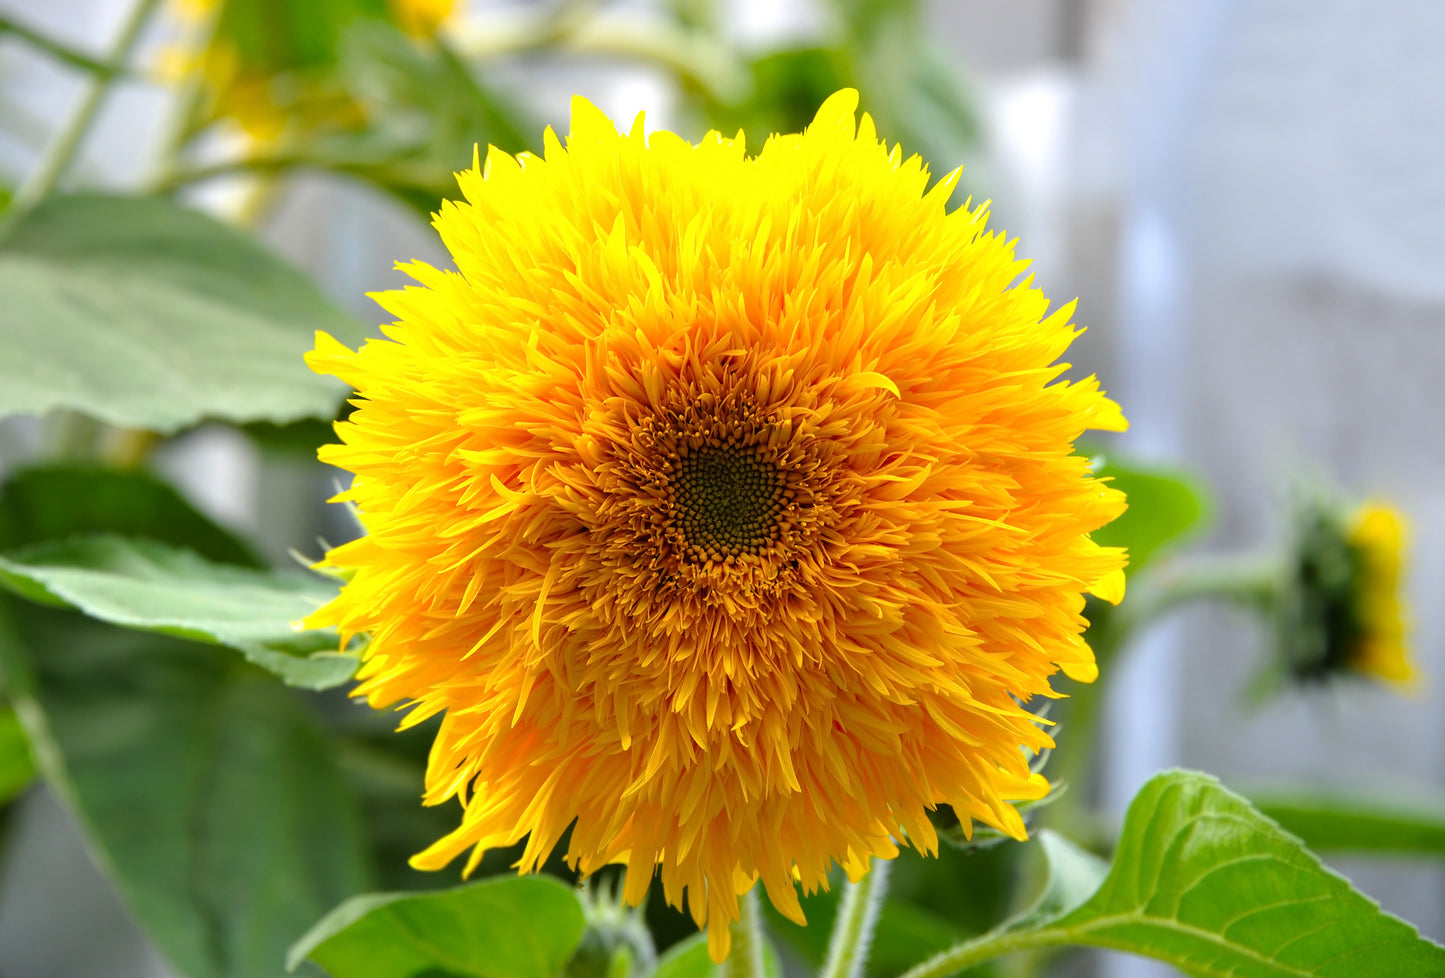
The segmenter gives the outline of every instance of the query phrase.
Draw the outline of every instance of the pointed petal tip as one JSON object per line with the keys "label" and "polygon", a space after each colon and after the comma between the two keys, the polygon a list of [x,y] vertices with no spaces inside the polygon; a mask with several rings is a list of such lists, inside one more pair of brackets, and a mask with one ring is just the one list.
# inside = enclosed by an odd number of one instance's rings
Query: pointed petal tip
{"label": "pointed petal tip", "polygon": [[817,110],[812,125],[821,127],[831,124],[846,123],[851,131],[859,102],[858,90],[851,88],[844,88],[829,96]]}

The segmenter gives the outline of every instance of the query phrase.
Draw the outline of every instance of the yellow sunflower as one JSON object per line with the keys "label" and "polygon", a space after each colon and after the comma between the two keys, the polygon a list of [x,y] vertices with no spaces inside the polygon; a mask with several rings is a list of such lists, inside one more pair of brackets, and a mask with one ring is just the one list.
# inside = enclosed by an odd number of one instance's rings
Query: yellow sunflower
{"label": "yellow sunflower", "polygon": [[355,386],[358,407],[320,457],[356,474],[350,490],[368,535],[331,551],[326,563],[352,576],[338,597],[307,622],[371,636],[357,692],[377,707],[406,702],[409,725],[444,712],[427,773],[426,803],[461,799],[461,826],[413,860],[425,869],[529,838],[518,869],[534,871],[571,825],[568,860],[586,874],[615,861],[627,864],[626,900],[638,904],[657,870],[667,900],[707,927],[713,959],[725,956],[739,897],[760,880],[777,909],[802,923],[794,882],[817,889],[835,862],[855,879],[902,842],[937,851],[927,812],[941,804],[1021,839],[1024,825],[1010,802],[1047,793],[1025,755],[1051,743],[1023,702],[1050,692],[1055,671],[1089,682],[1098,672],[1082,636],[1083,591],[1119,597],[1125,556],[1088,536],[1124,509],[1123,495],[1096,481],[1071,444],[1086,428],[1121,430],[1126,421],[1093,380],[1061,382],[1072,305],[1052,312],[1004,237],[986,230],[986,208],[946,210],[957,172],[929,189],[925,166],[880,142],[852,90],[831,96],[804,133],[774,137],[751,159],[741,141],[711,133],[695,146],[668,132],[620,134],[594,106],[576,98],[566,146],[548,129],[544,157],[495,151],[458,177],[465,202],[445,202],[435,224],[457,267],[406,266],[418,285],[376,297],[398,320],[356,352],[321,333],[308,363]]}
{"label": "yellow sunflower", "polygon": [[1406,639],[1402,585],[1405,544],[1405,524],[1397,510],[1380,503],[1367,503],[1347,517],[1327,503],[1317,503],[1305,509],[1289,586],[1284,592],[1282,644],[1285,661],[1296,678],[1309,683],[1351,673],[1376,677],[1410,689],[1418,679]]}

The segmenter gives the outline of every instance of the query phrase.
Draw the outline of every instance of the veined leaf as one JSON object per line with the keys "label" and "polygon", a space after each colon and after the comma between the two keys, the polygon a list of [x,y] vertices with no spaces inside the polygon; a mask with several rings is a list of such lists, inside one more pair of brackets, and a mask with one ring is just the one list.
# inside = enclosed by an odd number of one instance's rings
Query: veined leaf
{"label": "veined leaf", "polygon": [[316,690],[344,683],[355,671],[356,659],[337,653],[338,639],[331,631],[298,632],[291,626],[333,596],[325,580],[301,575],[214,564],[188,552],[155,541],[99,535],[40,543],[0,555],[0,585],[32,600],[77,608],[89,616],[119,626],[230,646],[291,684]]}
{"label": "veined leaf", "polygon": [[1445,950],[1419,937],[1416,929],[1387,913],[1242,799],[1201,773],[1172,772],[1152,779],[1132,802],[1109,876],[1090,900],[1050,925],[1071,934],[1076,942],[1150,955],[1195,975],[1267,978],[1390,975],[1400,978],[1445,974]]}
{"label": "veined leaf", "polygon": [[1414,927],[1386,913],[1251,805],[1204,774],[1176,771],[1155,776],[1138,794],[1129,808],[1115,857],[1100,887],[1080,903],[1079,890],[1087,888],[1089,859],[1059,838],[1046,845],[1056,876],[1073,877],[1075,882],[1052,887],[1042,903],[1023,917],[942,954],[910,971],[904,978],[940,978],[1009,951],[1064,945],[1104,947],[1159,959],[1191,975],[1214,978],[1433,978],[1445,973],[1445,949],[1421,938]]}
{"label": "veined leaf", "polygon": [[242,232],[164,199],[82,194],[51,199],[20,219],[0,239],[0,286],[7,298],[0,316],[0,417],[69,408],[114,425],[172,432],[208,418],[283,423],[306,417],[332,418],[346,393],[342,386],[307,369],[302,359],[319,329],[351,342],[361,338],[359,324],[331,304],[304,276]]}
{"label": "veined leaf", "polygon": [[316,718],[300,695],[233,657],[216,655],[213,648],[161,635],[121,630],[71,612],[25,604],[0,593],[0,657],[8,688],[44,776],[78,818],[94,855],[135,918],[178,973],[189,978],[274,978],[283,971],[285,950],[319,914],[369,885],[359,813]]}
{"label": "veined leaf", "polygon": [[553,878],[535,876],[493,879],[448,890],[422,894],[371,894],[354,898],[329,913],[293,946],[288,957],[289,969],[308,959],[322,966],[334,978],[400,978],[441,973],[458,978],[556,978],[580,942],[587,921],[576,892]]}

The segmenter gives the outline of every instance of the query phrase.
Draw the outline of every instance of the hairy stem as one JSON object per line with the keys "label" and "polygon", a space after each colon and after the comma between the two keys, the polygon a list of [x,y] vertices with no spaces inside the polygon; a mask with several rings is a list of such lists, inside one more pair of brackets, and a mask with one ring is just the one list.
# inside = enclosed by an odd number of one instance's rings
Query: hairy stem
{"label": "hairy stem", "polygon": [[939,953],[908,970],[899,978],[945,978],[1007,953],[1023,950],[1058,946],[1069,942],[1064,931],[1049,929],[1033,930],[1026,929],[1015,931],[994,931],[961,943]]}
{"label": "hairy stem", "polygon": [[887,888],[891,862],[874,859],[868,873],[857,882],[847,884],[831,936],[828,953],[819,978],[862,978],[875,928]]}
{"label": "hairy stem", "polygon": [[731,925],[731,950],[720,970],[722,978],[765,978],[764,953],[765,938],[756,886],[740,900],[740,917]]}

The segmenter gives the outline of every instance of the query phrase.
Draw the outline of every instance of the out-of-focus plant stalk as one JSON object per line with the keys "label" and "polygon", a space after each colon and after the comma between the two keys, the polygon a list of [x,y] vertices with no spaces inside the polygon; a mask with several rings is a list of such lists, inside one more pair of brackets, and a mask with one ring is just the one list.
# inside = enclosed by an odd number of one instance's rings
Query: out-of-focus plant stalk
{"label": "out-of-focus plant stalk", "polygon": [[714,36],[660,19],[611,16],[542,17],[521,15],[479,17],[458,26],[451,35],[459,53],[472,60],[551,49],[570,54],[604,55],[656,64],[702,88],[719,101],[732,101],[744,96],[751,81],[744,65],[734,52]]}
{"label": "out-of-focus plant stalk", "polygon": [[64,176],[101,108],[114,82],[126,68],[131,54],[144,27],[161,0],[138,0],[122,26],[110,54],[105,60],[103,70],[96,71],[77,107],[48,145],[39,163],[16,192],[10,209],[12,217],[32,208],[48,196]]}
{"label": "out-of-focus plant stalk", "polygon": [[1130,583],[1130,594],[1113,613],[1110,626],[1115,647],[1122,647],[1137,630],[1177,606],[1201,600],[1219,600],[1250,607],[1268,607],[1277,596],[1282,582],[1283,565],[1279,555],[1249,554],[1245,555],[1203,555],[1158,562]]}
{"label": "out-of-focus plant stalk", "polygon": [[105,62],[95,59],[19,22],[8,16],[0,15],[0,36],[12,35],[24,41],[31,46],[44,52],[51,57],[79,70],[97,74],[105,74],[111,70],[111,66]]}
{"label": "out-of-focus plant stalk", "polygon": [[1033,930],[1026,929],[1018,932],[995,931],[961,943],[937,954],[905,972],[900,978],[946,978],[1002,955],[1023,950],[1057,947],[1069,943],[1069,933],[1058,929]]}
{"label": "out-of-focus plant stalk", "polygon": [[194,74],[185,80],[175,96],[175,101],[165,121],[165,126],[151,169],[152,176],[146,181],[154,191],[167,183],[181,166],[182,156],[194,132],[194,121],[205,96],[202,81],[198,74]]}
{"label": "out-of-focus plant stalk", "polygon": [[731,926],[731,950],[719,970],[722,978],[765,978],[764,955],[765,938],[756,886],[740,899],[740,916]]}
{"label": "out-of-focus plant stalk", "polygon": [[[1099,605],[1088,635],[1097,660],[1106,671],[1142,629],[1177,607],[1197,601],[1223,601],[1247,607],[1268,608],[1278,594],[1282,570],[1277,555],[1244,555],[1209,555],[1163,560],[1147,568],[1130,581],[1128,594],[1117,608]],[[1098,818],[1085,802],[1093,765],[1103,691],[1097,683],[1073,688],[1061,721],[1060,745],[1047,772],[1051,781],[1065,783],[1069,790],[1044,812],[1044,821],[1092,847],[1106,837]]]}
{"label": "out-of-focus plant stalk", "polygon": [[874,859],[869,872],[856,883],[850,883],[845,887],[839,912],[833,926],[828,953],[819,978],[862,978],[873,934],[887,889],[891,862]]}

